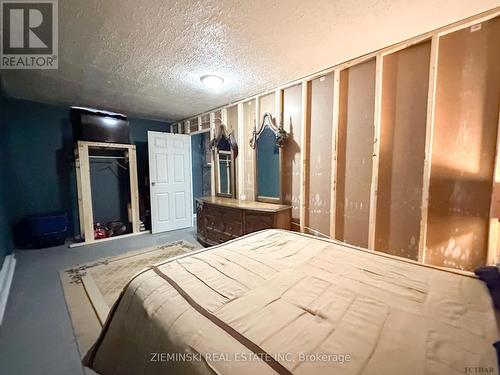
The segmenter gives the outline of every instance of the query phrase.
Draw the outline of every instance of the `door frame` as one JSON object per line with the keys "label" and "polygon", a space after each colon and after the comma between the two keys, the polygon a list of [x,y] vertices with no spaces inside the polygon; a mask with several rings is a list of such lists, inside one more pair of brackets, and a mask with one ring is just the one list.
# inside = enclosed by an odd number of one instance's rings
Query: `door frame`
{"label": "door frame", "polygon": [[[75,163],[77,186],[80,229],[80,234],[85,242],[78,245],[93,243],[103,241],[94,239],[94,220],[92,202],[90,167],[89,154],[91,149],[105,149],[120,150],[127,153],[129,160],[130,205],[130,218],[132,225],[132,234],[140,234],[139,198],[137,176],[136,146],[132,144],[122,144],[98,142],[78,141],[75,147]],[[124,237],[123,236],[109,237],[111,239],[116,239]]]}

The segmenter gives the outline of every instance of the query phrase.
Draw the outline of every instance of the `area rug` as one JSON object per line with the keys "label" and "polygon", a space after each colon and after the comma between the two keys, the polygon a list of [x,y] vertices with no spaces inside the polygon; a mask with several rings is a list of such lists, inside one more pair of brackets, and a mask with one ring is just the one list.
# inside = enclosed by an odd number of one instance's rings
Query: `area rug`
{"label": "area rug", "polygon": [[118,297],[122,289],[135,274],[152,265],[173,257],[189,253],[200,248],[200,245],[194,245],[186,241],[180,241],[163,245],[134,251],[118,256],[99,259],[93,262],[76,266],[59,272],[69,313],[71,318],[73,329],[81,357],[83,357],[87,351],[96,340],[105,321],[111,307]]}

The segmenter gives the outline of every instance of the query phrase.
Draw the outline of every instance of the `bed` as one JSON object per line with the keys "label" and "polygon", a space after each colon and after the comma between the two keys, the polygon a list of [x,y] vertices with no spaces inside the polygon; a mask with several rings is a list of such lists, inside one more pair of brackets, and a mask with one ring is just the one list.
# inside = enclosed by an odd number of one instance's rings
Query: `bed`
{"label": "bed", "polygon": [[297,374],[463,374],[472,369],[487,369],[489,373],[498,373],[496,351],[492,345],[498,340],[498,329],[492,302],[485,285],[473,276],[422,265],[415,262],[364,250],[337,242],[282,230],[265,230],[220,245],[171,259],[140,272],[127,285],[112,309],[99,338],[84,359],[84,364],[101,374]]}

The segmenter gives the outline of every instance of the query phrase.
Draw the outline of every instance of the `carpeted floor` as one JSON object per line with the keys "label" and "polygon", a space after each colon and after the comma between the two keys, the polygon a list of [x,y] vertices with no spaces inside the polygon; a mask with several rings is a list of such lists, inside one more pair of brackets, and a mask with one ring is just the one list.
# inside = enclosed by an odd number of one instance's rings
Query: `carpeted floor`
{"label": "carpeted floor", "polygon": [[184,241],[180,241],[129,252],[120,256],[103,258],[92,262],[72,267],[60,272],[60,275],[66,301],[79,351],[82,358],[97,338],[111,308],[126,284],[135,274],[152,265],[173,257],[189,253],[202,247],[198,244],[194,244]]}
{"label": "carpeted floor", "polygon": [[3,323],[0,327],[0,374],[17,375],[83,375],[84,373],[63,292],[59,272],[74,265],[91,262],[101,258],[120,255],[131,251],[182,240],[196,245],[195,228],[180,230],[152,235],[148,234],[74,248],[68,248],[68,244],[52,248],[39,250],[15,251],[17,262],[12,286]]}

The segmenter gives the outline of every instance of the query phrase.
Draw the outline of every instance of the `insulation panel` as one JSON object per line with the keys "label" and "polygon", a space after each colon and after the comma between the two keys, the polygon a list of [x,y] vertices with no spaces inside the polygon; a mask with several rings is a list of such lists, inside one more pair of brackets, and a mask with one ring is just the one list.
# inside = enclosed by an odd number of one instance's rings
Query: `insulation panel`
{"label": "insulation panel", "polygon": [[429,83],[430,42],[425,42],[383,57],[382,103],[381,110],[381,133],[380,140],[375,249],[388,253],[417,260],[420,229],[426,125],[427,111],[427,99]]}
{"label": "insulation panel", "polygon": [[335,234],[336,238],[351,244],[363,247],[368,247],[369,212],[372,169],[372,160],[374,125],[375,81],[376,64],[375,60],[370,60],[361,64],[342,70],[340,76],[340,93],[337,161],[336,206],[336,223]]}
{"label": "insulation panel", "polygon": [[198,118],[194,118],[190,120],[189,121],[189,128],[191,133],[196,132],[199,130]]}
{"label": "insulation panel", "polygon": [[425,262],[435,265],[471,270],[485,263],[488,240],[488,227],[493,178],[500,93],[500,17],[448,34],[440,38],[436,95],[435,119],[433,136],[432,159],[429,195],[428,226],[426,239]]}
{"label": "insulation panel", "polygon": [[233,131],[234,133],[235,138],[237,139],[238,124],[238,108],[237,106],[227,107],[227,113],[226,118],[227,116],[226,123],[227,131],[229,132]]}
{"label": "insulation panel", "polygon": [[201,128],[204,129],[210,129],[210,114],[206,114],[201,117]]}
{"label": "insulation panel", "polygon": [[222,123],[222,111],[220,110],[216,110],[214,113],[214,123],[217,129]]}
{"label": "insulation panel", "polygon": [[331,174],[332,127],[333,119],[333,94],[334,80],[333,73],[331,73],[311,81],[310,132],[308,158],[309,164],[309,173],[307,177],[307,181],[308,201],[306,209],[306,226],[310,229],[313,234],[317,234],[328,236],[330,229]]}
{"label": "insulation panel", "polygon": [[260,107],[259,106],[260,118],[260,123],[262,123],[263,117],[265,113],[270,113],[274,119],[275,115],[276,117],[275,104],[275,93],[271,93],[266,95],[259,97]]}

